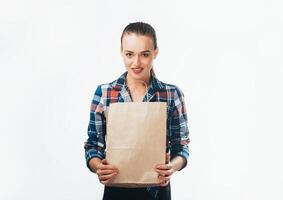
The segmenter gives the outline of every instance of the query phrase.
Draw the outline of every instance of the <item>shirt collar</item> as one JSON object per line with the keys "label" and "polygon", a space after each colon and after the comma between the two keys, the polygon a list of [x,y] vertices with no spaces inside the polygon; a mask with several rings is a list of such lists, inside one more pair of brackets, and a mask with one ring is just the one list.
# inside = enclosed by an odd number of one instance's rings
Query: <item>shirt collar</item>
{"label": "shirt collar", "polygon": [[[156,78],[155,74],[152,73],[151,76],[151,82],[148,88],[148,91],[146,96],[144,100],[145,102],[146,100],[148,101],[153,97],[155,92],[163,89],[163,87],[165,87],[164,83],[163,83]],[[127,72],[125,72],[116,80],[112,82],[112,85],[113,89],[123,92],[127,96],[125,92],[127,91],[126,80],[126,78]]]}

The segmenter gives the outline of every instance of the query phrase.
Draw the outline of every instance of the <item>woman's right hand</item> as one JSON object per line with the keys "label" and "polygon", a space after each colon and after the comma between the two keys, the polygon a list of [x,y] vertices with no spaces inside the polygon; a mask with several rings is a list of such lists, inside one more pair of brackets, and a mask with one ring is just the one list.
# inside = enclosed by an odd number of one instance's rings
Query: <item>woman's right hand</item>
{"label": "woman's right hand", "polygon": [[108,164],[107,160],[105,159],[103,159],[101,163],[97,165],[96,172],[96,173],[98,176],[99,180],[102,184],[106,184],[110,182],[112,178],[114,178],[118,173],[118,168],[112,165]]}

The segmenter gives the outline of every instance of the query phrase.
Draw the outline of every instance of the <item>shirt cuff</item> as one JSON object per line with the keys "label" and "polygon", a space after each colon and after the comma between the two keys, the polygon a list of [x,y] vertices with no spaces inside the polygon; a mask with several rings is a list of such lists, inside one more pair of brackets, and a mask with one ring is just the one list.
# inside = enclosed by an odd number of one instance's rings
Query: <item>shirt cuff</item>
{"label": "shirt cuff", "polygon": [[180,170],[178,171],[180,171],[187,166],[187,160],[189,156],[189,151],[187,149],[183,149],[183,151],[178,152],[174,154],[172,154],[171,159],[171,160],[177,156],[179,156],[183,158],[184,159],[184,163]]}
{"label": "shirt cuff", "polygon": [[90,171],[94,172],[95,173],[95,171],[93,171],[89,165],[90,160],[95,157],[101,159],[102,161],[105,157],[105,154],[101,152],[94,149],[90,149],[85,152],[86,164]]}

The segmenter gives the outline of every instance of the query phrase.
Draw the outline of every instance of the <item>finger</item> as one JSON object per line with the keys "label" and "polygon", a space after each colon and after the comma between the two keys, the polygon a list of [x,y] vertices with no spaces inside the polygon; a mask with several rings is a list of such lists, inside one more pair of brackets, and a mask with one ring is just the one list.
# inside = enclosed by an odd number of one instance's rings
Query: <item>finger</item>
{"label": "finger", "polygon": [[111,173],[113,174],[103,175],[99,177],[101,181],[106,181],[116,176],[118,174],[116,173]]}
{"label": "finger", "polygon": [[157,164],[156,169],[165,170],[169,170],[173,167],[172,166],[171,164],[161,164],[163,165],[158,165]]}
{"label": "finger", "polygon": [[100,169],[107,169],[112,170],[110,169],[117,170],[117,167],[114,166],[109,164],[107,160],[105,159],[104,158],[100,164],[99,164],[97,168]]}
{"label": "finger", "polygon": [[112,165],[107,164],[105,165],[106,164],[102,164],[97,167],[97,168],[101,170],[118,170],[118,168]]}
{"label": "finger", "polygon": [[118,170],[100,170],[96,173],[100,175],[105,175],[114,173],[118,173]]}
{"label": "finger", "polygon": [[174,173],[173,172],[172,170],[160,170],[156,169],[156,171],[159,175],[164,176],[170,176]]}
{"label": "finger", "polygon": [[102,162],[102,164],[107,165],[108,163],[106,159],[103,159]]}
{"label": "finger", "polygon": [[156,172],[157,172],[159,176],[168,176],[171,174],[165,170],[156,170]]}
{"label": "finger", "polygon": [[118,174],[112,174],[110,175],[108,176],[110,177],[103,177],[99,178],[99,180],[102,184],[106,184],[110,182],[112,179],[113,178]]}
{"label": "finger", "polygon": [[171,170],[157,170],[155,171],[159,174],[157,175],[164,176],[171,176],[174,172]]}
{"label": "finger", "polygon": [[100,169],[96,171],[96,173],[98,176],[110,174],[114,173],[118,173],[119,172],[118,169],[112,170],[114,169],[107,170],[101,169],[103,170]]}
{"label": "finger", "polygon": [[169,181],[171,177],[169,176],[166,177],[160,176],[158,177],[160,181],[165,182],[165,181]]}

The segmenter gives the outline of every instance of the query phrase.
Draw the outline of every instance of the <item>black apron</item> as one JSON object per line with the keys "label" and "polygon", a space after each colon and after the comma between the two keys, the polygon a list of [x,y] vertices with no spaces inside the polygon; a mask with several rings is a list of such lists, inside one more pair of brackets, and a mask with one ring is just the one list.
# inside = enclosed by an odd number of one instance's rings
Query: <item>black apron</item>
{"label": "black apron", "polygon": [[106,186],[105,185],[104,190],[103,200],[171,200],[171,194],[170,183],[165,187],[159,187],[159,190],[158,195],[156,199],[153,198],[146,189],[147,188],[131,188],[113,187]]}

